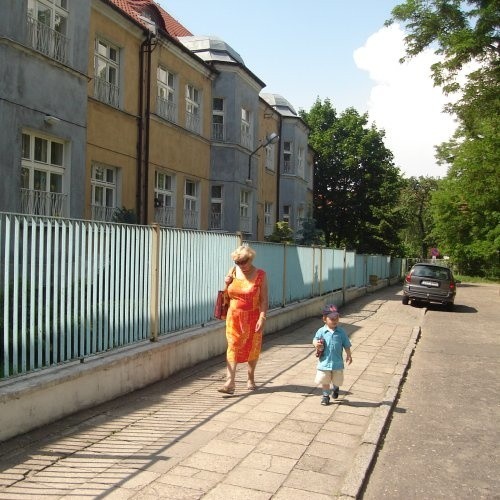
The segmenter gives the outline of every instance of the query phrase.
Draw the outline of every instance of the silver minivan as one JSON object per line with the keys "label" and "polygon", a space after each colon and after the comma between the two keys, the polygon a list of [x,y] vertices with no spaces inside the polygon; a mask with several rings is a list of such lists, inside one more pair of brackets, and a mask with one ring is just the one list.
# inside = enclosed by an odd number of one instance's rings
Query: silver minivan
{"label": "silver minivan", "polygon": [[419,301],[431,303],[430,302],[443,304],[449,309],[453,308],[456,292],[456,284],[460,282],[455,280],[452,271],[447,267],[426,263],[419,263],[414,265],[406,275],[404,280],[402,304],[408,304],[410,300],[414,303]]}

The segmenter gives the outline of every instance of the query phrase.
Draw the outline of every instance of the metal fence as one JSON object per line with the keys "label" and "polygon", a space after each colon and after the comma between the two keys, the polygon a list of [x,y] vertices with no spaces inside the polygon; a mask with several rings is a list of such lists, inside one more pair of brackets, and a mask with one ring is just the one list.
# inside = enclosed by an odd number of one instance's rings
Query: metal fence
{"label": "metal fence", "polygon": [[[243,240],[236,234],[184,230],[157,226],[138,226],[0,213],[0,379],[23,374],[108,351],[212,321],[215,296],[232,264],[230,254]],[[367,285],[370,274],[381,278],[400,276],[403,271],[403,261],[383,256],[367,256],[341,250],[257,242],[249,242],[258,253],[254,264],[267,270],[269,285],[269,301],[272,308],[338,290]]]}

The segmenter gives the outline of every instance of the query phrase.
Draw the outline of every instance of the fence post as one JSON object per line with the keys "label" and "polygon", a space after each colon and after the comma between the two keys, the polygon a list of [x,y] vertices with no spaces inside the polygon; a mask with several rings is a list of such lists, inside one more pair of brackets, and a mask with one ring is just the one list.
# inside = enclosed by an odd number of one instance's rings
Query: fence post
{"label": "fence post", "polygon": [[283,256],[283,273],[282,294],[282,307],[285,307],[286,303],[286,285],[287,259],[287,245],[285,242],[283,245],[284,258]]}
{"label": "fence post", "polygon": [[346,248],[344,248],[343,251],[343,273],[342,292],[342,305],[346,304],[345,303],[345,299],[346,279]]}
{"label": "fence post", "polygon": [[151,334],[150,339],[153,343],[158,340],[158,296],[159,278],[158,274],[159,270],[159,236],[160,226],[156,223],[151,224],[152,233],[151,256],[151,269],[150,267],[151,278],[150,282],[151,284],[150,295],[151,299],[150,304],[150,314]]}
{"label": "fence post", "polygon": [[236,235],[238,243],[238,247],[242,246],[243,244],[243,239],[242,232],[238,231],[237,230]]}

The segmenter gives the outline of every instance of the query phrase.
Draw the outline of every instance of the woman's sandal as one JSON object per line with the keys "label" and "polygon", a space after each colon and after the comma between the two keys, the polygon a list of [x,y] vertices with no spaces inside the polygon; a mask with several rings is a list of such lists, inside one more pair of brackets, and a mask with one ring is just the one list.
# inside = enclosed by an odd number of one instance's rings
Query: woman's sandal
{"label": "woman's sandal", "polygon": [[247,384],[247,388],[249,391],[253,391],[257,389],[257,387],[255,383],[249,382]]}
{"label": "woman's sandal", "polygon": [[235,387],[227,386],[222,386],[221,388],[217,389],[218,392],[226,394],[230,394],[230,395],[234,394],[235,390]]}

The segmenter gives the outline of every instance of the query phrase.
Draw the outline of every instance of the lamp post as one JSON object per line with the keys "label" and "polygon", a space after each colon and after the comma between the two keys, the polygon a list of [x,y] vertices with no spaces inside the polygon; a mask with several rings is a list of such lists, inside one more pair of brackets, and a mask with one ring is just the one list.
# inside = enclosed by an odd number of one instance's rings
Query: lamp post
{"label": "lamp post", "polygon": [[260,149],[270,144],[275,144],[279,139],[279,135],[273,132],[268,136],[267,135],[266,141],[261,144],[249,155],[248,162],[248,172],[247,181],[246,179],[247,184],[252,184],[251,173],[251,160],[253,155]]}

